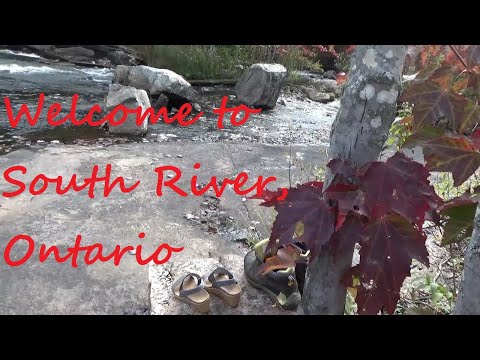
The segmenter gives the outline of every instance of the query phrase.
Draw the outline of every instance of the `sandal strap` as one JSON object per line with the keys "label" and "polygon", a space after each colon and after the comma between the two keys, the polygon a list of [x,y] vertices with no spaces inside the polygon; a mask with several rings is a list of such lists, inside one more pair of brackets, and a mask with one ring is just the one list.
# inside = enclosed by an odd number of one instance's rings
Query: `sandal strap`
{"label": "sandal strap", "polygon": [[[220,267],[217,267],[208,277],[209,282],[211,283],[213,288],[219,288],[230,285],[236,284],[238,283],[233,274],[224,268]],[[218,280],[215,279],[215,274],[224,275],[228,276],[228,279]]]}
{"label": "sandal strap", "polygon": [[[174,289],[180,282],[179,292],[179,296],[182,297],[188,297],[188,296],[198,292],[204,288],[205,284],[202,279],[198,274],[192,273],[190,273],[181,278],[173,285]],[[193,288],[184,290],[183,288],[185,281],[188,277],[192,277],[196,280],[196,284],[197,286]]]}

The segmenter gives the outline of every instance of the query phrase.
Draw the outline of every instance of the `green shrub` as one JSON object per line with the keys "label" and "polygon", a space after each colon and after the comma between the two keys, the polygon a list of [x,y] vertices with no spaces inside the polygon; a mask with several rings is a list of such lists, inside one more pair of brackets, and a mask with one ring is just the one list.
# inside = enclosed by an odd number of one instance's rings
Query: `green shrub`
{"label": "green shrub", "polygon": [[201,79],[237,79],[243,71],[241,66],[247,67],[256,62],[262,62],[279,63],[285,66],[290,73],[295,70],[321,70],[321,66],[307,57],[297,45],[282,46],[272,45],[190,45],[136,45],[136,50],[141,54],[148,65],[159,68],[166,68],[176,72],[190,80]]}

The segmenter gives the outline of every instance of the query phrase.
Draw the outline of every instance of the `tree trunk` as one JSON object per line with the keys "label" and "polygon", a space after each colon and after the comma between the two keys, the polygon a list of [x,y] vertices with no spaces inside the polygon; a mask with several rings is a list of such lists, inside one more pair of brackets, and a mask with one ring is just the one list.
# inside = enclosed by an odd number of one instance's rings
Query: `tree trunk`
{"label": "tree trunk", "polygon": [[464,267],[463,276],[453,314],[458,315],[480,315],[480,204],[477,209],[474,221],[474,228],[470,242],[464,258]]}
{"label": "tree trunk", "polygon": [[[332,127],[329,152],[329,158],[342,158],[360,166],[368,162],[377,160],[388,135],[390,127],[396,115],[396,101],[401,90],[402,73],[407,47],[403,45],[365,45],[358,47],[353,55],[351,68],[339,111]],[[302,309],[304,314],[343,314],[346,296],[346,290],[340,283],[341,277],[352,264],[353,247],[334,261],[328,250],[323,251],[319,257],[310,262],[307,272],[306,282],[302,300]],[[331,174],[327,173],[324,189],[333,181]]]}

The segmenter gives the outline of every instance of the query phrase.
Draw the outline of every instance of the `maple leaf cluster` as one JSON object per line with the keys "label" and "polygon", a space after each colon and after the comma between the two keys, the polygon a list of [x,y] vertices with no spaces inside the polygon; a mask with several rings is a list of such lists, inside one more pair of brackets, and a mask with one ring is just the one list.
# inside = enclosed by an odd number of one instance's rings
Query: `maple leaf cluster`
{"label": "maple leaf cluster", "polygon": [[397,153],[385,162],[371,162],[358,169],[339,159],[333,160],[327,165],[335,176],[334,180],[328,189],[323,189],[323,182],[310,182],[291,189],[284,200],[279,200],[280,192],[264,192],[262,206],[273,206],[277,212],[270,238],[269,247],[286,247],[297,242],[304,243],[311,252],[311,257],[317,257],[327,246],[332,250],[334,257],[340,256],[346,251],[351,250],[356,243],[360,244],[360,263],[348,271],[344,276],[345,286],[353,287],[352,279],[358,279],[356,299],[360,313],[375,314],[384,309],[392,314],[400,297],[400,289],[406,276],[410,274],[411,260],[416,259],[428,266],[428,254],[425,244],[426,237],[422,229],[425,219],[430,219],[442,202],[428,181],[428,170],[401,153]]}
{"label": "maple leaf cluster", "polygon": [[[402,146],[406,148],[422,147],[427,169],[433,172],[451,172],[455,187],[466,182],[480,167],[480,104],[480,45],[445,46],[431,45],[424,47],[420,54],[417,62],[421,69],[418,73],[414,84],[405,91],[400,100],[413,104],[412,134]],[[444,231],[442,244],[448,244],[466,239],[471,235],[476,206],[480,202],[475,189],[447,202],[438,209],[444,222]]]}
{"label": "maple leaf cluster", "polygon": [[428,266],[429,262],[424,225],[426,220],[444,228],[443,245],[460,241],[470,236],[476,208],[480,200],[480,187],[444,203],[435,192],[428,179],[432,171],[451,172],[456,187],[462,184],[480,167],[480,75],[480,46],[445,46],[429,45],[423,47],[416,60],[416,66],[421,68],[412,84],[399,99],[413,104],[413,116],[399,121],[412,132],[403,145],[406,148],[422,147],[426,165],[418,163],[398,152],[384,162],[371,162],[357,169],[341,159],[333,159],[327,166],[335,178],[326,190],[322,182],[309,182],[290,189],[286,199],[280,200],[281,190],[264,192],[259,198],[264,200],[261,206],[273,206],[278,213],[272,228],[268,249],[278,255],[266,260],[263,273],[287,266],[293,266],[301,253],[293,244],[304,243],[314,259],[328,248],[335,258],[352,251],[355,244],[360,244],[360,262],[343,274],[343,285],[355,289],[359,314],[377,314],[381,309],[393,315],[400,296],[400,290],[406,277],[410,275],[411,261],[415,259]]}

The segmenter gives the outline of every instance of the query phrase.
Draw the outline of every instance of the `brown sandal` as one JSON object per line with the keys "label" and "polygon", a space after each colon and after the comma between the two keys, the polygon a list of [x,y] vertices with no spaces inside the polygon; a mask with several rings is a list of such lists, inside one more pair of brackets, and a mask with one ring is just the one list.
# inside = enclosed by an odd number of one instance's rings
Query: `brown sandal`
{"label": "brown sandal", "polygon": [[201,313],[207,313],[209,310],[209,293],[205,289],[205,284],[202,279],[198,274],[190,273],[176,280],[172,286],[172,290],[175,296],[178,300],[188,304],[192,305],[193,308]]}
{"label": "brown sandal", "polygon": [[207,292],[211,293],[220,297],[226,301],[231,307],[237,307],[239,302],[241,293],[241,289],[232,273],[225,269],[218,266],[212,273],[206,274],[202,277],[205,284],[205,288]]}

